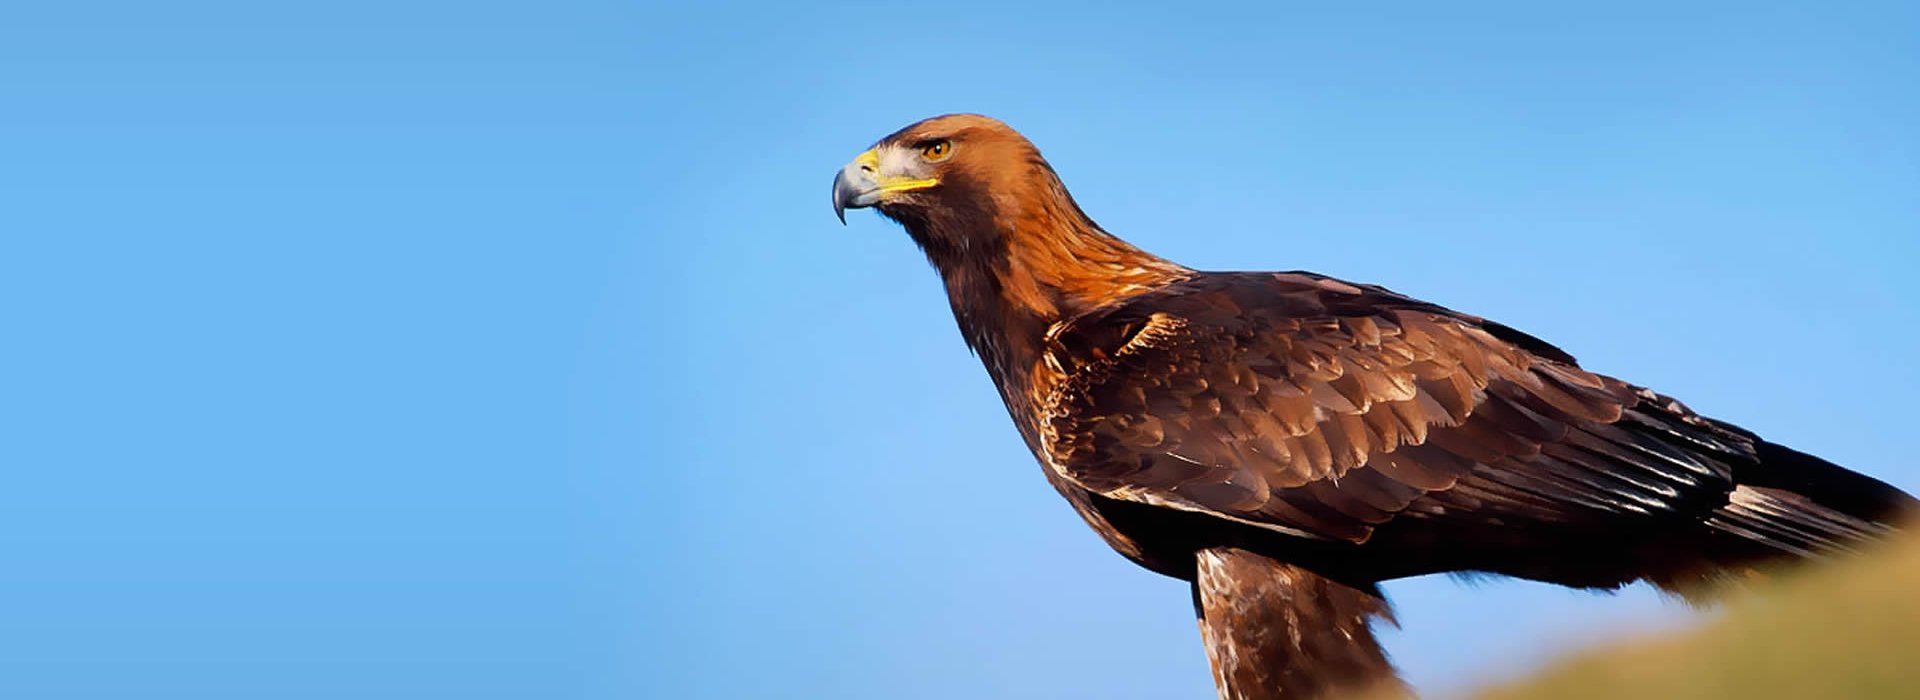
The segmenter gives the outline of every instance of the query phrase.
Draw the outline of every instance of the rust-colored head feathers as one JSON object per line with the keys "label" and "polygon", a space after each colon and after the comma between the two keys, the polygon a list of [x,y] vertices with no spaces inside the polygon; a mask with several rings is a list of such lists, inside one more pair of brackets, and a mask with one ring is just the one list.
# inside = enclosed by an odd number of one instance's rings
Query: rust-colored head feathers
{"label": "rust-colored head feathers", "polygon": [[1031,142],[1001,122],[983,116],[962,114],[937,117],[917,122],[882,139],[844,168],[835,182],[835,208],[876,207],[883,215],[902,223],[931,256],[1004,245],[1006,236],[1024,235],[1062,240],[1099,231],[1079,209],[1052,169]]}
{"label": "rust-colored head feathers", "polygon": [[1002,123],[979,115],[948,115],[916,122],[882,139],[845,168],[835,182],[835,208],[877,207],[882,213],[912,227],[922,223],[942,228],[977,226],[987,223],[973,218],[997,216],[1006,208],[1015,208],[1057,195],[1069,199],[1033,143]]}
{"label": "rust-colored head feathers", "polygon": [[[991,322],[1007,314],[1029,315],[1048,323],[1186,276],[1186,269],[1142,251],[1106,233],[1082,211],[1038,149],[1022,135],[994,118],[958,113],[923,120],[887,136],[842,169],[834,184],[835,209],[871,207],[902,224],[946,280],[962,325]],[[965,328],[970,341],[999,329]]]}

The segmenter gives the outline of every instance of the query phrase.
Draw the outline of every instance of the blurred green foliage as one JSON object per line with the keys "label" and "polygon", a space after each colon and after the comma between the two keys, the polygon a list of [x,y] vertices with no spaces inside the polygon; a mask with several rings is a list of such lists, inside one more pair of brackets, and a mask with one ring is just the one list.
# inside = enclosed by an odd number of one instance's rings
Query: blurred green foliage
{"label": "blurred green foliage", "polygon": [[1920,542],[1907,541],[1857,559],[1781,573],[1730,596],[1721,616],[1697,629],[1589,652],[1555,664],[1534,677],[1486,689],[1475,697],[1481,700],[1720,699],[1920,699]]}

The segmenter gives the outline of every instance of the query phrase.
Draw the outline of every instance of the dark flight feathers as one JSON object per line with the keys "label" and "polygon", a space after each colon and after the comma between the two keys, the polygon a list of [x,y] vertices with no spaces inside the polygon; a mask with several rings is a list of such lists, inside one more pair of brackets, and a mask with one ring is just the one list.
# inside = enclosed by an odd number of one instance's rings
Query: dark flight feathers
{"label": "dark flight feathers", "polygon": [[[1613,586],[1646,576],[1666,586],[1713,573],[1694,566],[1673,570],[1673,547],[1727,549],[1724,564],[1763,558],[1770,551],[1803,556],[1838,549],[1884,533],[1884,522],[1911,501],[1886,485],[1851,473],[1855,495],[1795,492],[1838,468],[1697,415],[1675,400],[1581,368],[1564,352],[1512,329],[1389,292],[1304,273],[1206,273],[1070,320],[1049,334],[1046,362],[1065,376],[1044,405],[1046,446],[1062,476],[1106,497],[1202,513],[1300,538],[1423,551],[1355,577],[1372,579],[1442,570],[1479,569],[1582,586]],[[1538,566],[1551,549],[1584,539],[1614,538],[1616,552],[1579,565]],[[1673,524],[1705,524],[1677,532]]]}

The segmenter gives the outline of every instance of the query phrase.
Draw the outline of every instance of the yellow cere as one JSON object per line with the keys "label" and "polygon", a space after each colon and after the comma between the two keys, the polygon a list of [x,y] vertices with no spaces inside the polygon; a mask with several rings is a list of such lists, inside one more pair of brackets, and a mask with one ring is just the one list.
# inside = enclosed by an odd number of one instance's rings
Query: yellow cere
{"label": "yellow cere", "polygon": [[896,192],[923,189],[937,185],[940,182],[936,179],[916,179],[896,178],[883,180],[880,188],[880,192]]}
{"label": "yellow cere", "polygon": [[888,193],[925,189],[940,184],[936,178],[916,179],[897,176],[888,176],[882,173],[879,152],[875,149],[870,149],[856,156],[853,162],[871,174],[879,192]]}

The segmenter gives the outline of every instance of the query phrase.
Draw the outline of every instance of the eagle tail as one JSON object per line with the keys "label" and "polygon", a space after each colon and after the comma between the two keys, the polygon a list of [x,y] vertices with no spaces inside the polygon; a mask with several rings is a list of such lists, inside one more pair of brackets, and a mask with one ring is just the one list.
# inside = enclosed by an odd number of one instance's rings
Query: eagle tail
{"label": "eagle tail", "polygon": [[1405,689],[1374,635],[1371,625],[1377,620],[1393,623],[1391,609],[1376,588],[1354,588],[1303,569],[1236,548],[1211,548],[1197,553],[1197,574],[1193,582],[1194,602],[1216,685],[1221,700],[1271,700],[1325,697],[1357,691],[1403,693]]}
{"label": "eagle tail", "polygon": [[1765,566],[1800,559],[1822,559],[1851,554],[1891,536],[1920,517],[1920,501],[1890,485],[1797,450],[1754,438],[1758,464],[1741,465],[1735,472],[1736,486],[1726,503],[1708,517],[1706,540],[1707,567],[1684,567],[1653,577],[1661,587],[1688,595],[1704,590],[1699,584],[1764,575]]}

